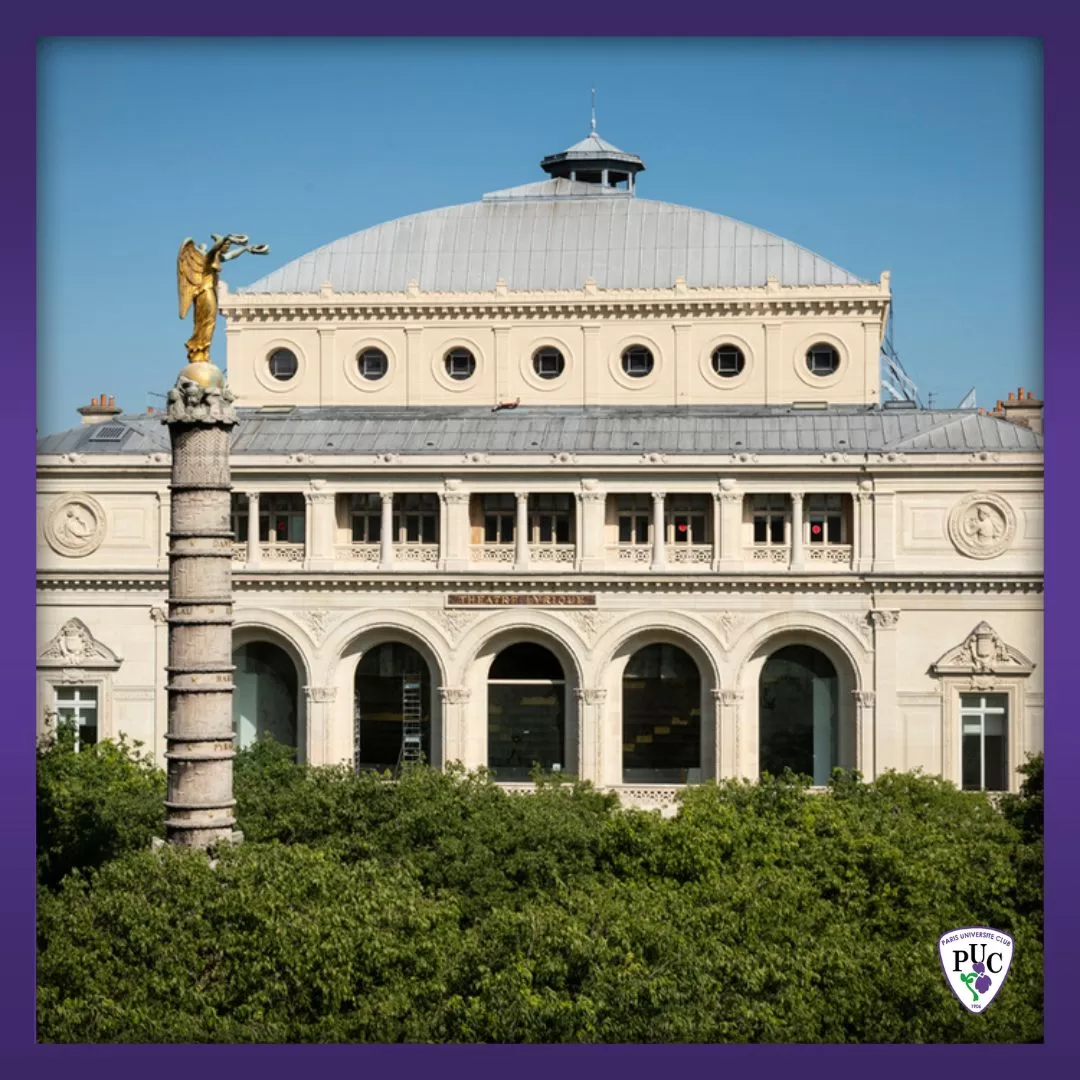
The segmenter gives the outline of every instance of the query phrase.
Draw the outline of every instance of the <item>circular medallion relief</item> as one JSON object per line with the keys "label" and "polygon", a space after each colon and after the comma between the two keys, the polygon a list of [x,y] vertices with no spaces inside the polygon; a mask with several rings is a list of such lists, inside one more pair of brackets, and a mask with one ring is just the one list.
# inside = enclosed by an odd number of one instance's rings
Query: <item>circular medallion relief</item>
{"label": "circular medallion relief", "polygon": [[948,520],[948,535],[957,550],[970,557],[983,559],[997,557],[1009,547],[1015,535],[1016,527],[1015,513],[1007,501],[994,493],[968,495],[953,507]]}
{"label": "circular medallion relief", "polygon": [[44,531],[47,542],[57,553],[71,557],[81,557],[91,554],[101,545],[105,534],[105,514],[99,503],[90,496],[83,494],[73,494],[62,499],[53,506],[46,520]]}

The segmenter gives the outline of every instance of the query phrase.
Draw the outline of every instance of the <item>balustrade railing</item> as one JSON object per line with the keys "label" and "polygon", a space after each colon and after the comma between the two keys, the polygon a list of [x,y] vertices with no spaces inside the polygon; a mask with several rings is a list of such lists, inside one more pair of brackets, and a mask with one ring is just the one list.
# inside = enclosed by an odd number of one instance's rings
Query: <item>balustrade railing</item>
{"label": "balustrade railing", "polygon": [[711,544],[684,544],[667,544],[667,559],[669,564],[678,565],[710,565],[713,557],[713,548]]}
{"label": "balustrade railing", "polygon": [[638,545],[624,544],[608,546],[607,551],[609,558],[616,560],[621,564],[627,564],[648,567],[652,559],[652,546],[647,544]]}
{"label": "balustrade railing", "polygon": [[786,566],[790,563],[790,549],[785,546],[768,546],[762,545],[748,548],[748,555],[751,562],[779,564]]}
{"label": "balustrade railing", "polygon": [[394,547],[394,557],[397,562],[405,563],[434,565],[438,563],[439,553],[439,544],[409,543],[396,543]]}
{"label": "balustrade railing", "polygon": [[335,552],[338,559],[343,561],[377,565],[380,561],[380,543],[354,543],[346,545],[340,545],[336,547]]}
{"label": "balustrade railing", "polygon": [[480,563],[512,565],[515,561],[515,544],[482,544],[471,546],[471,555],[472,561]]}
{"label": "balustrade railing", "polygon": [[852,545],[825,544],[809,544],[804,547],[805,562],[814,564],[816,569],[822,565],[841,569],[850,568],[852,559]]}
{"label": "balustrade railing", "polygon": [[557,564],[567,567],[573,567],[576,556],[575,546],[571,544],[532,544],[529,549],[531,562],[542,564]]}

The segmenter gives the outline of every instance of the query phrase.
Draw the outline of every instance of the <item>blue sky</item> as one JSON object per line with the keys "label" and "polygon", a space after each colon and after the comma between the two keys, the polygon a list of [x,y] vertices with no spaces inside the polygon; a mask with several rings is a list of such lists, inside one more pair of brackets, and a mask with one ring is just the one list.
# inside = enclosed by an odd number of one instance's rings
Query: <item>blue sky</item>
{"label": "blue sky", "polygon": [[38,425],[42,434],[78,424],[76,407],[105,392],[131,413],[158,404],[184,361],[183,343],[191,329],[176,317],[175,255],[183,238],[235,231],[272,246],[268,258],[244,257],[229,264],[224,277],[235,288],[336,237],[403,215],[475,199],[487,191],[540,179],[539,159],[582,138],[588,131],[590,87],[597,86],[599,134],[645,160],[639,195],[723,213],[789,238],[867,279],[891,270],[895,305],[894,343],[925,401],[953,407],[973,385],[986,407],[1015,387],[1042,390],[1042,65],[1039,44],[1023,39],[294,39],[52,40],[39,52],[38,311]]}

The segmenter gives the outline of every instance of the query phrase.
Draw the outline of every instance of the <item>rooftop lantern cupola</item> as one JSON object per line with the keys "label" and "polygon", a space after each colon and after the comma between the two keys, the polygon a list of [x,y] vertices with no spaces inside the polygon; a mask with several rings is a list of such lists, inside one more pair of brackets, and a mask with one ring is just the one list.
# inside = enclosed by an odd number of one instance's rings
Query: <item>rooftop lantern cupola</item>
{"label": "rooftop lantern cupola", "polygon": [[594,107],[589,136],[560,153],[549,155],[541,161],[541,168],[554,178],[561,178],[634,192],[636,175],[645,169],[643,161],[635,155],[627,153],[604,140],[597,133]]}

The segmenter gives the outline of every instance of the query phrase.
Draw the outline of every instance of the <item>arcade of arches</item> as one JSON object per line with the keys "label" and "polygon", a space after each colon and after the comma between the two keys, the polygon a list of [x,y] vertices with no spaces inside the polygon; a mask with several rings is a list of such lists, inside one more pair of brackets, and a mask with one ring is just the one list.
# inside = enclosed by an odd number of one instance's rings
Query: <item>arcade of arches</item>
{"label": "arcade of arches", "polygon": [[[684,785],[710,777],[704,718],[711,703],[707,682],[693,656],[673,642],[653,642],[629,653],[616,691],[607,704],[608,722],[618,723],[621,737],[621,783],[628,785]],[[842,705],[854,678],[841,679],[833,660],[811,644],[781,644],[764,650],[756,678],[758,771],[778,775],[786,769],[811,777],[815,785],[826,784],[834,766],[854,766],[854,736]],[[533,640],[508,644],[493,653],[485,682],[486,764],[497,782],[526,782],[533,772],[577,774],[577,741],[571,733],[575,704],[566,670],[554,652]],[[363,651],[355,668],[351,699],[354,766],[359,770],[395,771],[401,764],[405,719],[418,726],[423,761],[433,761],[433,714],[437,720],[431,667],[418,650],[403,641],[387,639]],[[234,649],[236,690],[233,717],[240,747],[264,735],[304,752],[300,689],[304,679],[289,651],[269,640],[250,640]]]}

